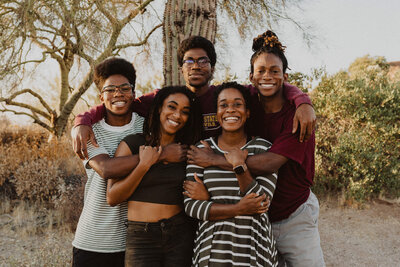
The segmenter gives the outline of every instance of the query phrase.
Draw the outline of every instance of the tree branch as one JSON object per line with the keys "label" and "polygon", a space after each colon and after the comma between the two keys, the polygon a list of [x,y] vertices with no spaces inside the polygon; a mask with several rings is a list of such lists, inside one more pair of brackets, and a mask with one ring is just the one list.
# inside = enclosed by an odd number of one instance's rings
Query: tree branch
{"label": "tree branch", "polygon": [[148,39],[155,30],[163,26],[163,24],[161,23],[153,28],[142,41],[135,43],[129,43],[121,45],[119,45],[115,46],[115,49],[123,49],[128,47],[139,46],[140,46],[146,43]]}

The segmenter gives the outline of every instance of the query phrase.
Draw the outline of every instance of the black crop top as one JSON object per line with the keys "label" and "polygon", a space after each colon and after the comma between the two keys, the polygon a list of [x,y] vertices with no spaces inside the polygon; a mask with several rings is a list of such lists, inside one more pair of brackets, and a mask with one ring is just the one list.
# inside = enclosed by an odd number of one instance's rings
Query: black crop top
{"label": "black crop top", "polygon": [[[144,176],[135,191],[127,201],[137,201],[154,203],[176,205],[183,205],[183,184],[186,174],[186,162],[164,164],[160,162],[153,165]],[[145,144],[145,139],[143,135],[139,134],[126,136],[122,141],[126,142],[133,154],[139,154],[139,147]]]}

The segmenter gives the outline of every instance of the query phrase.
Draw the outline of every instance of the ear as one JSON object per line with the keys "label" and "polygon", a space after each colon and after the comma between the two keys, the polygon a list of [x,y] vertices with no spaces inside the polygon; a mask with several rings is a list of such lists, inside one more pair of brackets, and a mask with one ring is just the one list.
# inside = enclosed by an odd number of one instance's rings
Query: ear
{"label": "ear", "polygon": [[104,98],[103,94],[100,93],[99,96],[100,101],[103,103],[104,103]]}
{"label": "ear", "polygon": [[248,108],[246,111],[246,116],[248,120],[250,116],[250,111]]}
{"label": "ear", "polygon": [[249,79],[253,84],[253,73],[250,73],[249,75]]}
{"label": "ear", "polygon": [[288,74],[286,73],[283,74],[284,78],[284,82],[287,82],[288,80]]}

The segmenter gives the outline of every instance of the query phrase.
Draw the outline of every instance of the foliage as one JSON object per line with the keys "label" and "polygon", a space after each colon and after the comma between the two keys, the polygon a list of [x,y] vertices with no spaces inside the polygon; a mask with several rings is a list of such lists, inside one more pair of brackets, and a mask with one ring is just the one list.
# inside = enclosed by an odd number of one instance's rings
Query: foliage
{"label": "foliage", "polygon": [[[144,27],[140,18],[147,15],[146,8],[153,0],[139,1],[69,1],[49,0],[29,1],[21,0],[7,0],[0,3],[0,29],[2,33],[0,37],[0,57],[2,64],[0,68],[0,81],[8,81],[13,80],[17,83],[8,83],[3,88],[0,94],[0,103],[4,103],[1,110],[31,117],[33,121],[58,137],[64,134],[68,119],[73,109],[82,95],[86,92],[92,83],[94,66],[108,57],[118,55],[121,50],[146,44],[149,37],[160,25],[152,25],[150,29]],[[30,83],[28,88],[23,87],[22,80],[30,75],[35,76],[35,66],[42,64],[55,64],[61,81],[51,91],[58,92],[58,107],[54,107],[42,93],[49,89],[44,85],[37,85],[45,88],[35,89]],[[132,29],[128,41],[124,29],[130,26]],[[134,24],[139,25],[140,30],[135,29]],[[78,81],[73,84],[74,77]]]}
{"label": "foliage", "polygon": [[363,200],[382,194],[391,197],[400,197],[400,141],[400,83],[390,81],[387,75],[388,67],[383,58],[373,58],[366,56],[355,61],[350,67],[348,72],[342,71],[332,76],[322,78],[322,80],[312,93],[314,106],[320,118],[316,135],[317,140],[316,163],[316,177],[317,187],[324,190],[333,191],[344,191],[349,199]]}
{"label": "foliage", "polygon": [[79,215],[83,201],[83,186],[86,178],[81,161],[75,156],[68,139],[64,137],[60,140],[47,141],[49,134],[34,127],[25,128],[15,127],[2,128],[0,132],[0,150],[2,157],[0,157],[0,190],[7,198],[14,199],[20,199],[32,202],[40,202],[63,211],[65,215],[64,219],[74,227]]}

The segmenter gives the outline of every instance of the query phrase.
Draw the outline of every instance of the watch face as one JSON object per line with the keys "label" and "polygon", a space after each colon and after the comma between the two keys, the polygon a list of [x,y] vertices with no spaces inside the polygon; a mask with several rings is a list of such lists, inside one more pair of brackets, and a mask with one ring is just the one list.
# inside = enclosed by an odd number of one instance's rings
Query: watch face
{"label": "watch face", "polygon": [[241,174],[245,172],[244,167],[241,165],[238,166],[234,168],[234,172],[237,174]]}

